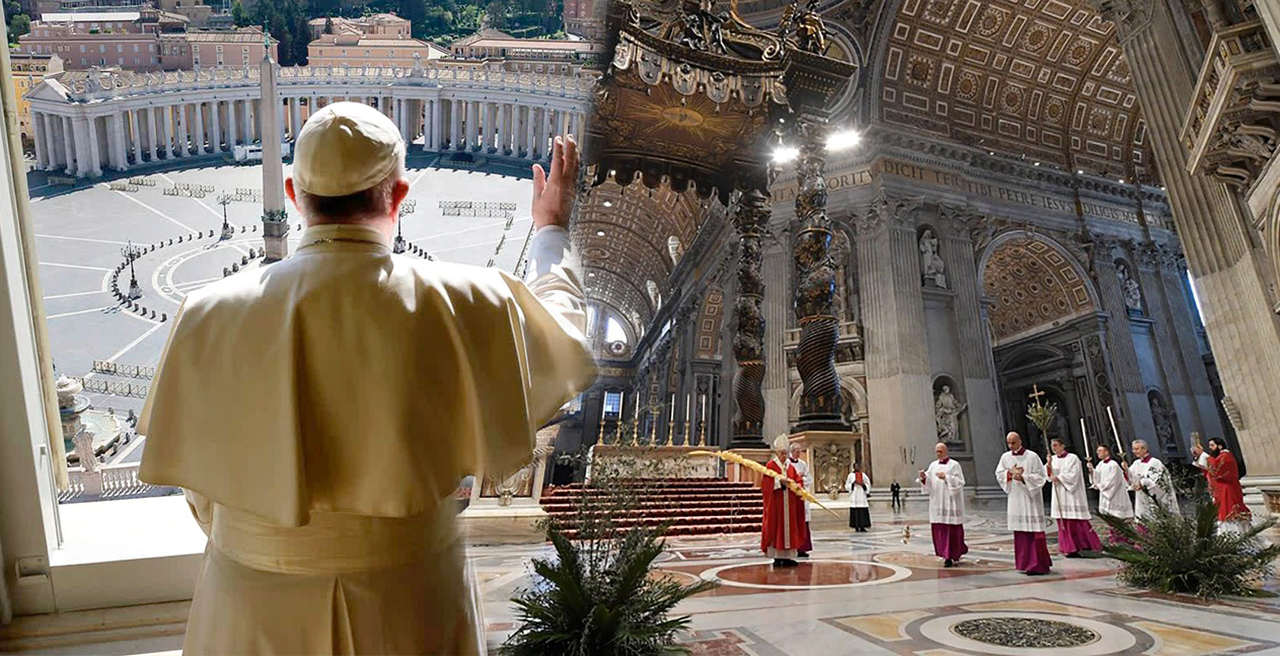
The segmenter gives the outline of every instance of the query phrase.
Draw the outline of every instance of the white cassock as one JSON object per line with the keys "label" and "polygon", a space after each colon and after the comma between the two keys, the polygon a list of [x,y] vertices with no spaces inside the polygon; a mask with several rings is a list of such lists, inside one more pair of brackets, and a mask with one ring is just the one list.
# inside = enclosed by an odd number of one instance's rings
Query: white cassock
{"label": "white cassock", "polygon": [[1064,457],[1054,456],[1050,462],[1056,480],[1052,487],[1052,496],[1050,506],[1050,516],[1054,519],[1089,520],[1091,519],[1084,474],[1084,469],[1079,458],[1074,453],[1067,453]]}
{"label": "white cassock", "polygon": [[1129,467],[1131,485],[1141,486],[1134,496],[1135,514],[1139,519],[1148,518],[1154,515],[1157,501],[1162,507],[1172,510],[1176,508],[1170,480],[1166,469],[1160,459],[1150,456],[1133,462]]}
{"label": "white cassock", "polygon": [[[811,493],[813,492],[813,480],[810,467],[808,463],[802,459],[798,459],[791,463],[798,473],[802,476],[804,488]],[[808,501],[804,501],[805,519],[807,522],[811,522],[812,511],[811,505]]]}
{"label": "white cassock", "polygon": [[[1043,466],[1038,454],[1024,448],[1018,453],[1006,451],[1002,454],[995,473],[998,483],[1008,496],[1007,507],[1007,524],[1010,531],[1020,532],[1041,533],[1045,532],[1045,522],[1043,500],[1040,491],[1047,479]],[[1007,475],[1017,467],[1022,467],[1022,481],[1008,479]]]}
{"label": "white cassock", "polygon": [[866,489],[861,486],[855,484],[855,479],[858,473],[850,473],[847,478],[845,483],[845,487],[850,493],[850,506],[854,508],[869,508],[868,491],[872,484],[869,475],[864,472],[862,475],[862,483]]}
{"label": "white cassock", "polygon": [[138,428],[148,439],[139,477],[148,483],[183,487],[197,521],[210,538],[191,607],[183,653],[243,654],[362,653],[476,654],[485,649],[477,598],[466,582],[463,546],[455,525],[453,493],[462,476],[514,470],[530,457],[535,431],[595,378],[594,362],[583,336],[582,290],[569,262],[569,234],[559,227],[542,228],[533,239],[529,284],[496,269],[428,262],[391,253],[389,237],[369,227],[329,225],[308,228],[296,253],[285,261],[233,275],[187,295],[174,323]]}
{"label": "white cassock", "polygon": [[1099,513],[1125,519],[1130,519],[1134,517],[1133,507],[1128,493],[1131,485],[1126,481],[1123,465],[1111,458],[1109,458],[1095,466],[1093,473],[1093,487],[1099,491]]}
{"label": "white cassock", "polygon": [[[939,461],[932,462],[926,471],[926,482],[921,485],[921,491],[929,496],[929,519],[931,524],[941,524],[962,525],[965,520],[963,492],[965,482],[961,466],[956,460],[948,458],[945,464]],[[939,479],[936,475],[939,471],[946,474],[946,479]]]}

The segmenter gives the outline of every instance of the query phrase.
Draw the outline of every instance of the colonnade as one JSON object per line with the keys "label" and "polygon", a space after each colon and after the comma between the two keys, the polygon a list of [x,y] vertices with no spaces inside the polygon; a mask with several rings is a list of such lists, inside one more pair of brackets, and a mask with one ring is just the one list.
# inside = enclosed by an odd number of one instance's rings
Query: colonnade
{"label": "colonnade", "polygon": [[[104,170],[124,171],[154,161],[230,153],[236,145],[252,144],[261,139],[260,101],[256,83],[216,97],[188,99],[190,89],[170,94],[149,93],[143,98],[130,97],[128,87],[120,89],[123,95],[90,103],[68,98],[64,104],[32,99],[32,108],[37,166],[48,171],[60,170],[77,177],[100,177]],[[523,158],[532,161],[548,159],[553,136],[570,133],[582,139],[587,98],[543,97],[513,91],[507,98],[469,97],[469,90],[451,90],[446,87],[401,89],[381,84],[375,94],[354,84],[339,90],[315,84],[313,89],[284,87],[279,111],[285,138],[292,141],[312,112],[334,102],[345,100],[367,103],[394,120],[407,143],[429,152],[458,151]]]}

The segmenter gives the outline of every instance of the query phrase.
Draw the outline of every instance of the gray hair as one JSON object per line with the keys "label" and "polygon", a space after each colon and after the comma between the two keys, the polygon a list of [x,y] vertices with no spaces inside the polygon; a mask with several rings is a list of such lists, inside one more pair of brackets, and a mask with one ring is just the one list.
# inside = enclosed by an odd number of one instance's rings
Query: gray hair
{"label": "gray hair", "polygon": [[369,188],[344,196],[323,196],[312,194],[295,186],[295,198],[300,211],[311,223],[354,223],[368,219],[375,219],[386,216],[391,210],[391,205],[395,183],[405,178],[405,172],[403,160],[399,165],[380,182]]}
{"label": "gray hair", "polygon": [[1140,444],[1145,448],[1149,449],[1149,445],[1145,440],[1141,439],[1136,439],[1131,442],[1131,448],[1136,446]]}

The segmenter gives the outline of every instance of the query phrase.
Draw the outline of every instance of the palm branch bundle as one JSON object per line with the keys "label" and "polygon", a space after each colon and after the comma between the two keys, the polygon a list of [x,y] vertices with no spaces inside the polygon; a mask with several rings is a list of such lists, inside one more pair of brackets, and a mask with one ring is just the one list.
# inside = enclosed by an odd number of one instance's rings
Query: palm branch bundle
{"label": "palm branch bundle", "polygon": [[835,512],[825,506],[818,499],[802,486],[781,473],[770,470],[764,465],[731,452],[725,451],[719,451],[715,452],[702,450],[689,451],[688,456],[715,456],[725,461],[747,467],[758,473],[783,482],[790,490],[806,501],[814,504],[834,515],[838,516]]}
{"label": "palm branch bundle", "polygon": [[1124,563],[1116,578],[1125,585],[1172,594],[1189,594],[1207,600],[1225,596],[1270,596],[1256,586],[1274,573],[1274,563],[1280,556],[1280,545],[1264,545],[1261,534],[1276,524],[1274,519],[1240,530],[1225,529],[1217,523],[1217,506],[1207,493],[1192,493],[1190,513],[1184,514],[1175,503],[1171,508],[1156,503],[1154,514],[1139,525],[1108,515],[1099,515],[1120,539],[1103,547],[1107,555]]}

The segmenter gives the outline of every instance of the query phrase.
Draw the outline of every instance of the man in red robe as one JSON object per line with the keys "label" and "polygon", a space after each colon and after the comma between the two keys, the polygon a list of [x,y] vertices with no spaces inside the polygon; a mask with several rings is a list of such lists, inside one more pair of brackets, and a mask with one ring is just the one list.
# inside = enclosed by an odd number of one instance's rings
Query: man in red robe
{"label": "man in red robe", "polygon": [[[774,567],[793,567],[797,565],[796,559],[798,551],[805,541],[805,516],[803,499],[790,490],[784,482],[766,475],[761,482],[764,511],[763,516],[761,550],[772,559]],[[773,443],[773,458],[765,466],[769,470],[780,474],[800,485],[804,485],[802,476],[789,461],[789,441],[786,435],[780,435]]]}
{"label": "man in red robe", "polygon": [[1233,454],[1229,452],[1223,439],[1215,437],[1210,439],[1208,443],[1209,462],[1206,472],[1212,494],[1218,508],[1218,521],[1248,520],[1250,512],[1244,503],[1242,487],[1239,481],[1239,471],[1238,464]]}

